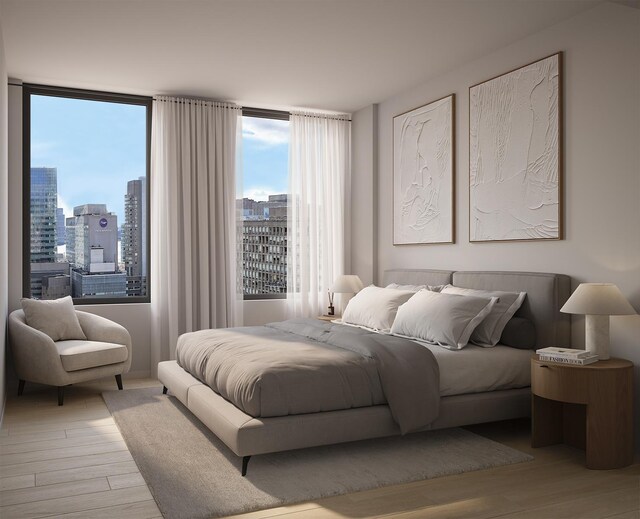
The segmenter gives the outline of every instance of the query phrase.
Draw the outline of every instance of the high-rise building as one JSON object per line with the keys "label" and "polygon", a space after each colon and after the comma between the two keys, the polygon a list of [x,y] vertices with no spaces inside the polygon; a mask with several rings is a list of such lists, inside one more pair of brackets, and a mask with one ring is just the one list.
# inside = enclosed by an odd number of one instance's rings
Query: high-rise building
{"label": "high-rise building", "polygon": [[243,211],[244,215],[242,247],[243,293],[247,295],[272,294],[286,294],[287,287],[287,194],[269,196],[269,201],[255,201],[247,198],[243,199]]}
{"label": "high-rise building", "polygon": [[56,245],[61,246],[66,244],[66,240],[65,219],[64,212],[63,208],[58,207],[56,210]]}
{"label": "high-rise building", "polygon": [[71,283],[73,297],[126,297],[126,275],[118,270],[118,250],[117,215],[108,212],[105,204],[86,204],[74,207],[74,216],[67,219],[67,257],[72,266]]}
{"label": "high-rise building", "polygon": [[146,198],[146,176],[138,179],[129,181],[127,185],[127,192],[125,196],[125,222],[122,228],[122,251],[123,261],[127,278],[127,296],[147,296],[147,236],[146,213],[147,209]]}
{"label": "high-rise building", "polygon": [[70,282],[70,267],[68,262],[31,262],[30,281],[31,297],[37,299],[55,299],[71,295]]}
{"label": "high-rise building", "polygon": [[69,278],[69,264],[57,256],[57,250],[61,209],[57,209],[57,168],[33,167],[30,171],[30,282],[30,297],[40,299],[54,299],[70,295]]}
{"label": "high-rise building", "polygon": [[54,262],[56,253],[56,228],[57,218],[56,214],[57,200],[57,168],[33,167],[30,171],[30,182],[31,242],[30,248],[31,252],[30,262],[34,263],[41,262]]}

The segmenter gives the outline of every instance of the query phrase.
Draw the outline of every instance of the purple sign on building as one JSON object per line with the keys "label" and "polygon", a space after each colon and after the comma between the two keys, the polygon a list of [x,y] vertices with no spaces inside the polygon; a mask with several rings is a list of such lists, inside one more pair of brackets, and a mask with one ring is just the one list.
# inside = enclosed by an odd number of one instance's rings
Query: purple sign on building
{"label": "purple sign on building", "polygon": [[108,222],[109,221],[105,218],[101,218],[99,221],[99,225],[103,228],[105,228],[107,226]]}

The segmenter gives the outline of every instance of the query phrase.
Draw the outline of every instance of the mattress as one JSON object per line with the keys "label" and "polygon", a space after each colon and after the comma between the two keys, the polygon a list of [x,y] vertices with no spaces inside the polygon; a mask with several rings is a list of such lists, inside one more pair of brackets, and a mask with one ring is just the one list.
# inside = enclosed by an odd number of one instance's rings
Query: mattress
{"label": "mattress", "polygon": [[518,349],[502,345],[498,345],[491,348],[485,348],[469,344],[461,350],[449,350],[436,345],[430,345],[423,343],[417,343],[427,348],[432,352],[438,362],[440,373],[440,396],[448,396],[518,388],[530,386],[531,379],[530,366],[531,350]]}

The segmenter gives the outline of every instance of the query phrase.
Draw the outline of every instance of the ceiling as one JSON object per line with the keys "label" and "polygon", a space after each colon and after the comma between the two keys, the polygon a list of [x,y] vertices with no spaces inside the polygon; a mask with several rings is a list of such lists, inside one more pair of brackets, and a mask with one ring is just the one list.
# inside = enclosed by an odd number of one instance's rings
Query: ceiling
{"label": "ceiling", "polygon": [[200,96],[266,108],[310,108],[349,112],[379,101],[593,7],[599,0],[211,0],[0,0],[0,16],[9,76],[29,82],[130,93]]}

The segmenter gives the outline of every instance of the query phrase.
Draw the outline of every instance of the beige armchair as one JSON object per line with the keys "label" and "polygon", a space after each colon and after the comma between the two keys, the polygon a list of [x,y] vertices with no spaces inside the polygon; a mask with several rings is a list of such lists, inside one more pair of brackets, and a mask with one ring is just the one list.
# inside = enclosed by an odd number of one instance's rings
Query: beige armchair
{"label": "beige armchair", "polygon": [[89,313],[75,310],[78,320],[87,340],[63,340],[55,342],[46,334],[26,324],[24,310],[16,310],[9,315],[9,338],[15,369],[19,379],[18,395],[22,394],[26,381],[58,386],[58,405],[63,405],[64,386],[114,374],[119,389],[123,390],[121,374],[129,371],[132,355],[132,348],[130,335],[124,327],[105,318]]}

